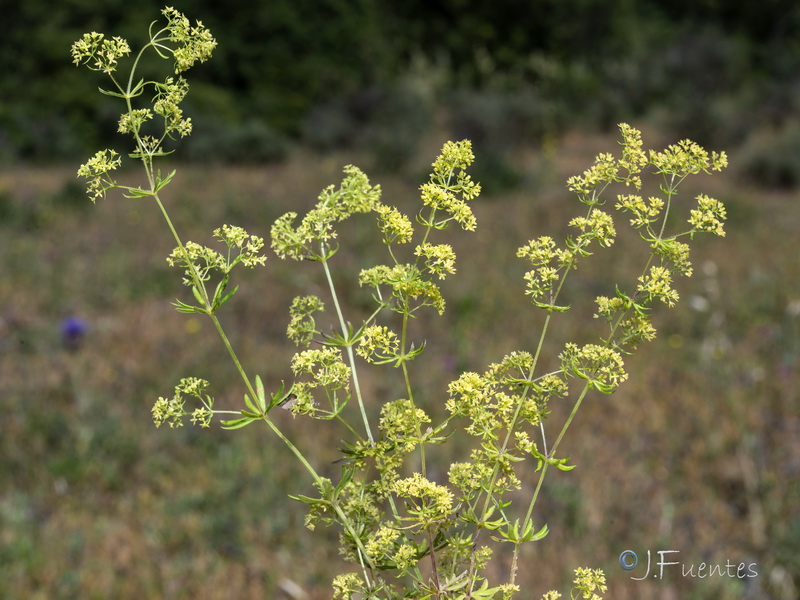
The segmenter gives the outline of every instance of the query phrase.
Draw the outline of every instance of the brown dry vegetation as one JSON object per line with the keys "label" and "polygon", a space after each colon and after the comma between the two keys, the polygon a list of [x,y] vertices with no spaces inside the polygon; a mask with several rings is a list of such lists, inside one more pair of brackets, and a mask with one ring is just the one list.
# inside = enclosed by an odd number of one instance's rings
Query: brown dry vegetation
{"label": "brown dry vegetation", "polygon": [[[174,313],[168,303],[185,291],[164,260],[173,245],[154,205],[113,196],[92,207],[76,186],[71,169],[19,169],[0,173],[0,407],[0,598],[237,598],[280,598],[291,581],[313,598],[329,598],[329,581],[339,568],[333,532],[304,530],[302,507],[287,500],[286,493],[309,492],[309,483],[270,431],[253,426],[237,432],[155,429],[148,414],[155,396],[169,394],[180,376],[201,375],[210,380],[220,407],[235,407],[243,393],[208,322]],[[555,586],[567,592],[572,568],[583,565],[606,569],[610,598],[795,598],[800,580],[800,415],[797,372],[800,307],[797,193],[741,188],[734,173],[699,178],[694,186],[728,203],[727,238],[697,241],[694,278],[677,282],[683,303],[654,317],[660,336],[628,361],[630,379],[614,396],[594,396],[580,414],[563,447],[579,468],[549,477],[537,521],[549,524],[551,535],[526,550],[520,571],[528,600]],[[444,319],[422,318],[415,333],[428,341],[427,353],[412,366],[433,413],[442,410],[445,385],[460,369],[480,370],[510,350],[531,347],[542,318],[523,298],[523,266],[513,252],[531,237],[558,232],[579,207],[562,185],[565,178],[586,168],[596,152],[615,148],[613,139],[567,135],[544,152],[531,150],[518,155],[526,176],[522,188],[476,200],[479,233],[448,233],[459,256],[459,272],[446,286],[448,310]],[[340,180],[342,166],[358,157],[321,157],[299,152],[282,165],[244,168],[181,166],[165,197],[183,237],[203,243],[221,222],[237,224],[266,237],[272,220],[287,210],[307,211],[322,187]],[[321,287],[313,264],[283,264],[272,256],[266,270],[243,273],[241,291],[221,316],[247,368],[273,385],[289,376],[290,345],[283,339],[291,297]],[[607,278],[632,276],[631,240],[627,237],[576,275],[569,293],[577,312],[557,320],[551,347],[597,335],[589,301],[607,290]],[[640,554],[673,548],[685,564],[756,563],[757,578],[683,577],[675,566],[662,580],[632,581],[616,560],[628,548]],[[292,418],[281,415],[291,438],[332,478],[339,436],[328,424]],[[335,266],[342,281],[363,265],[383,259],[368,217],[349,224]],[[387,200],[413,207],[421,177],[372,176]],[[59,333],[61,319],[73,315],[85,319],[89,330],[78,351],[64,349]],[[390,399],[395,380],[365,368],[366,397]],[[432,140],[414,172],[424,174],[442,140]],[[361,291],[349,287],[355,312],[365,306]],[[647,146],[665,142],[664,137],[645,132]],[[552,420],[564,419],[564,406],[554,406]]]}

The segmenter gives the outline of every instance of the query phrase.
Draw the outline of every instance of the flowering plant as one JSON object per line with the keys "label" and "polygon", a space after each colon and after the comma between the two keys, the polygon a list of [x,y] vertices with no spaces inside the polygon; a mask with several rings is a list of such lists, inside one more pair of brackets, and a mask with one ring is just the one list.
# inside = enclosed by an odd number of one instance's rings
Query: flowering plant
{"label": "flowering plant", "polygon": [[[451,245],[437,242],[437,234],[453,225],[471,233],[478,225],[470,204],[482,191],[468,173],[474,157],[470,141],[446,142],[420,192],[420,210],[410,217],[383,199],[381,190],[356,166],[346,166],[341,184],[325,188],[308,214],[286,213],[272,225],[270,247],[279,258],[319,268],[328,296],[299,295],[291,304],[287,337],[301,348],[289,362],[295,381],[268,388],[257,374],[246,373],[216,314],[239,290],[230,283],[234,266],[264,267],[264,239],[227,223],[213,231],[222,251],[180,238],[159,195],[176,173],[165,176],[154,166],[167,139],[190,134],[191,124],[179,107],[190,86],[180,73],[209,58],[217,42],[199,21],[194,27],[177,10],[165,8],[166,26],[153,34],[134,60],[124,84],[115,74],[130,51],[127,41],[90,32],[72,46],[73,61],[108,75],[114,88],[104,92],[125,102],[118,130],[133,137],[132,157],[142,162],[148,183],[141,187],[120,186],[111,175],[123,158],[114,150],[102,150],[78,169],[94,201],[117,187],[131,198],[151,198],[162,213],[177,246],[166,260],[179,269],[192,297],[174,302],[178,312],[203,314],[210,318],[246,388],[242,406],[235,410],[216,409],[208,381],[197,377],[182,378],[170,398],[159,398],[151,410],[156,425],[181,426],[186,418],[205,428],[219,417],[222,428],[233,430],[261,422],[283,441],[313,482],[317,495],[292,497],[308,506],[307,526],[334,525],[340,529],[340,552],[355,568],[333,579],[333,598],[509,599],[518,593],[517,572],[520,547],[546,538],[549,528],[535,517],[537,500],[549,470],[575,468],[561,452],[566,433],[590,391],[610,395],[627,377],[623,358],[657,334],[650,315],[657,301],[671,307],[679,300],[672,277],[691,275],[689,242],[699,233],[724,234],[725,207],[718,201],[700,194],[675,232],[675,213],[685,210],[677,198],[680,185],[689,176],[723,169],[727,158],[687,140],[660,150],[645,150],[639,130],[622,123],[619,156],[601,153],[588,170],[567,180],[567,188],[583,206],[583,213],[568,222],[572,233],[561,241],[541,235],[518,249],[517,256],[528,264],[525,294],[544,319],[535,345],[512,352],[487,366],[483,373],[464,372],[446,386],[446,417],[437,423],[416,393],[412,363],[426,353],[426,345],[412,324],[419,311],[447,309],[440,282],[456,273],[456,255]],[[571,308],[563,299],[565,279],[596,253],[613,245],[617,226],[608,205],[625,216],[645,244],[641,272],[627,284],[617,283],[614,295],[595,298],[595,317],[607,324],[606,333],[590,344],[565,343],[554,370],[542,372],[542,348],[553,320]],[[353,324],[333,273],[340,244],[337,225],[358,215],[371,215],[387,252],[384,261],[352,275],[351,283],[370,290],[374,303],[371,314]],[[314,427],[342,426],[347,437],[342,446],[341,475],[337,482],[321,476],[305,453],[285,436],[271,412],[280,407],[296,416],[320,421]],[[358,378],[365,362],[398,372],[403,384],[386,398],[367,397]],[[449,465],[446,478],[431,475],[428,457],[455,436],[467,436],[470,453]],[[174,62],[176,76],[161,82],[136,80],[138,62],[147,48]],[[603,572],[579,567],[570,596],[593,600],[607,590]],[[505,581],[490,583],[485,572],[497,544],[508,544],[512,551]],[[546,424],[550,402],[571,402],[572,408],[564,423]],[[535,485],[526,503],[513,495],[533,473]],[[316,321],[330,304],[334,326],[324,332]],[[646,179],[659,181],[660,196],[640,196]],[[154,116],[163,117],[159,131],[152,134]],[[609,202],[611,185],[624,190]],[[544,599],[561,597],[553,590]]]}

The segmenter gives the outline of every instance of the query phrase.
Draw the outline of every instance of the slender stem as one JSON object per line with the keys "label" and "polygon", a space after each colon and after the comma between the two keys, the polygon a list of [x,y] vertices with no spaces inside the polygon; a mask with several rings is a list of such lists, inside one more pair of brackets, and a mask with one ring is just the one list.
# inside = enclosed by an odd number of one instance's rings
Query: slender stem
{"label": "slender stem", "polygon": [[[372,433],[361,391],[355,358],[352,345],[348,344],[345,349],[348,357],[348,362],[350,366],[356,395],[365,429],[370,443],[374,443],[374,439]],[[341,309],[329,266],[328,267],[327,260],[323,260],[322,264],[328,284],[343,335],[347,334],[348,328]],[[322,256],[325,256],[325,249],[323,244]]]}
{"label": "slender stem", "polygon": [[[558,448],[568,429],[579,409],[589,389],[589,383],[587,382],[576,401],[570,414],[563,426],[547,457],[548,458],[554,457]],[[534,493],[528,507],[523,523],[527,523],[531,517],[535,505],[538,499],[549,466],[549,462],[545,461],[542,467]],[[513,586],[515,579],[517,570],[516,566],[521,543],[514,544],[511,572],[510,575],[510,582]]]}
{"label": "slender stem", "polygon": [[[422,438],[421,424],[418,418],[416,418],[416,406],[411,385],[407,363],[404,359],[402,363],[402,368],[408,399],[414,411],[415,417],[416,432],[418,439]],[[407,342],[407,331],[409,316],[408,306],[406,304],[403,316],[403,320],[401,332],[401,354],[405,355]],[[420,454],[420,471],[423,478],[427,477],[425,450],[425,444],[421,442],[419,446]]]}
{"label": "slender stem", "polygon": [[[192,282],[196,289],[200,292],[207,309],[211,308],[207,292],[197,271],[187,252],[183,243],[172,222],[166,209],[157,192],[152,193],[174,238],[183,255],[190,272],[192,278]],[[147,174],[150,181],[151,191],[155,186],[155,182],[151,166],[146,166]]]}
{"label": "slender stem", "polygon": [[342,417],[340,412],[336,414],[336,420],[352,433],[354,437],[360,441],[363,439],[360,435],[352,426],[347,420]]}
{"label": "slender stem", "polygon": [[[527,386],[523,391],[515,409],[515,412],[501,447],[501,452],[505,452],[518,425],[522,407],[528,395],[529,389]],[[534,374],[552,316],[552,312],[548,310],[540,335],[533,361],[527,377],[530,381]],[[557,287],[551,295],[550,303],[554,305],[557,301],[565,282],[577,259],[581,246],[575,250],[571,259],[563,268],[563,273]],[[495,484],[499,475],[499,464],[495,464],[485,498],[481,518],[482,522],[489,510]],[[549,456],[553,456],[558,445],[582,401],[587,390],[585,387],[561,433],[552,448]],[[526,516],[525,523],[529,519],[540,489],[547,471],[547,463],[545,462],[532,500]],[[512,564],[511,582],[513,583],[516,571],[516,556],[518,552],[518,546],[516,544]],[[588,209],[589,215],[598,201],[594,195]],[[474,577],[474,560],[470,562],[470,577]],[[480,529],[477,529],[475,536],[476,541]],[[544,430],[542,426],[542,434],[544,440]],[[475,548],[473,548],[473,559],[474,559]],[[587,241],[584,245],[589,245]]]}
{"label": "slender stem", "polygon": [[[321,488],[322,480],[316,471],[297,447],[290,441],[270,418],[266,414],[261,418],[269,427],[283,442],[296,457],[311,476],[318,488]],[[256,398],[257,394],[245,372],[218,318],[214,314],[208,313],[236,368],[252,397]],[[374,568],[370,558],[350,520],[335,500],[332,506],[342,524],[351,536],[359,549],[360,554],[365,558],[370,568]],[[179,246],[185,254],[186,250],[165,208],[158,195],[153,193],[170,230]],[[200,280],[192,262],[187,258],[187,263],[190,267],[192,275],[209,310],[210,306],[205,286],[199,284]],[[148,177],[152,181],[152,170],[148,170]]]}
{"label": "slender stem", "polygon": [[438,568],[434,548],[434,539],[430,527],[427,527],[426,529],[430,551],[430,558],[432,574],[435,588],[435,598],[441,598],[441,586],[439,578]]}
{"label": "slender stem", "polygon": [[[569,416],[563,426],[547,457],[554,457],[558,448],[580,407],[589,390],[590,384],[587,382],[584,386]],[[531,515],[537,499],[548,463],[545,462],[533,497],[530,503],[525,519],[528,520]]]}
{"label": "slender stem", "polygon": [[[512,420],[502,444],[501,449],[503,452],[507,449],[514,432],[518,424],[523,404],[527,398],[529,388],[526,387],[523,391],[520,400],[517,404]],[[536,350],[532,364],[527,375],[528,380],[532,378],[539,359],[552,317],[552,313],[548,310],[539,338]],[[496,465],[493,471],[489,489],[486,495],[483,510],[484,516],[489,508],[490,499],[493,492],[494,485],[499,475],[499,465]],[[566,278],[571,269],[575,259],[573,259],[567,266],[556,290],[552,296],[551,301],[554,304],[557,300]]]}
{"label": "slender stem", "polygon": [[251,398],[256,399],[258,396],[240,362],[218,318],[213,314],[209,314],[210,317],[217,331],[237,370],[246,386]]}
{"label": "slender stem", "polygon": [[[284,443],[301,463],[312,477],[318,489],[322,490],[322,479],[310,464],[302,453],[283,433],[267,415],[264,415],[262,419],[269,427]],[[370,569],[374,569],[374,565],[371,560],[363,544],[350,519],[335,499],[332,499],[331,505],[339,520],[354,541],[359,551],[359,555],[365,559]]]}
{"label": "slender stem", "polygon": [[[137,147],[137,152],[142,162],[150,189],[150,193],[154,198],[171,233],[185,261],[192,284],[200,295],[206,312],[211,319],[219,335],[250,395],[256,399],[257,394],[234,350],[218,318],[213,314],[211,302],[202,279],[190,257],[156,189],[158,183],[153,166],[153,156],[156,150],[145,145],[138,130],[133,132]],[[329,501],[340,522],[356,544],[366,581],[370,579],[365,567],[375,568],[352,522],[334,497]],[[262,414],[261,418],[273,432],[291,451],[311,476],[318,489],[323,490],[323,480],[303,454],[283,433],[267,414]],[[124,98],[128,112],[132,112],[133,84],[134,78],[139,62],[148,46],[158,46],[170,52],[170,49],[158,43],[158,37],[164,30],[162,29],[142,48],[135,58],[129,75],[126,90],[122,88],[112,75],[111,79]],[[354,378],[363,412],[363,407],[353,365]],[[351,347],[347,348],[352,365],[354,359]],[[334,298],[341,322],[343,321],[334,293]],[[236,411],[215,411],[219,413],[233,413]],[[325,264],[329,281],[330,275]]]}

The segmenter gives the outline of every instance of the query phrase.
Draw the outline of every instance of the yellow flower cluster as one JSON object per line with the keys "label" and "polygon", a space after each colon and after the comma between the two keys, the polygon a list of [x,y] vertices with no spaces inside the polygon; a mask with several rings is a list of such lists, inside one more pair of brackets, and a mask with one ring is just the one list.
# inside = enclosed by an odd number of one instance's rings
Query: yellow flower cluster
{"label": "yellow flower cluster", "polygon": [[[474,157],[470,140],[464,140],[457,142],[449,141],[444,145],[440,154],[433,164],[433,172],[429,181],[420,187],[421,197],[423,205],[432,209],[431,215],[420,220],[425,224],[442,230],[450,220],[454,220],[465,230],[474,231],[477,223],[473,212],[467,202],[477,197],[481,191],[481,186],[471,180],[471,176],[466,173],[466,169],[472,164]],[[436,215],[437,210],[450,215],[441,219]]]}
{"label": "yellow flower cluster", "polygon": [[392,487],[394,492],[398,497],[408,499],[408,511],[412,513],[414,522],[421,527],[440,524],[448,520],[452,515],[452,509],[453,495],[447,487],[435,483],[425,478],[419,473],[415,473],[410,477],[396,481]]}
{"label": "yellow flower cluster", "polygon": [[689,222],[694,228],[693,232],[700,231],[713,233],[721,237],[725,237],[725,232],[723,227],[723,223],[726,218],[726,211],[722,203],[717,200],[704,195],[697,196],[698,208],[690,211],[690,217]]}
{"label": "yellow flower cluster", "polygon": [[647,301],[658,299],[671,307],[679,300],[679,294],[672,286],[672,278],[670,272],[667,268],[660,266],[652,266],[647,274],[643,275],[638,278],[639,283],[637,287],[637,291],[642,294]]}
{"label": "yellow flower cluster", "polygon": [[411,241],[414,231],[413,226],[408,217],[403,215],[396,207],[380,204],[374,209],[378,216],[379,227],[384,236],[384,241],[389,244],[394,243],[407,243]]}
{"label": "yellow flower cluster", "polygon": [[117,169],[121,163],[121,159],[118,153],[112,150],[103,150],[98,152],[78,169],[78,176],[88,179],[87,194],[88,192],[94,203],[98,197],[105,197],[107,191],[112,188],[116,187],[116,182],[109,177],[108,173],[113,170]]}
{"label": "yellow flower cluster", "polygon": [[610,247],[614,242],[616,233],[612,217],[603,211],[593,207],[588,217],[576,217],[569,222],[570,226],[578,228],[581,232],[576,241],[576,246],[582,249],[586,247],[591,240],[597,240],[598,244],[604,247]]}
{"label": "yellow flower cluster", "polygon": [[175,72],[179,73],[189,69],[197,62],[204,62],[210,58],[217,44],[210,31],[198,20],[195,26],[191,26],[189,19],[172,7],[167,7],[161,11],[168,21],[167,29],[169,33],[169,40],[179,44],[173,51],[175,62]]}
{"label": "yellow flower cluster", "polygon": [[287,337],[298,345],[304,346],[308,346],[317,332],[316,325],[313,315],[315,312],[324,311],[324,304],[320,298],[316,296],[311,295],[309,296],[301,296],[294,298],[290,310],[290,322],[287,328]]}
{"label": "yellow flower cluster", "polygon": [[726,153],[708,152],[696,143],[689,140],[682,140],[677,144],[671,145],[661,152],[650,150],[649,162],[655,166],[657,173],[672,175],[678,178],[684,178],[691,174],[697,174],[701,172],[719,171],[728,166],[728,161]]}
{"label": "yellow flower cluster", "polygon": [[366,328],[355,352],[369,362],[377,363],[395,358],[399,350],[399,337],[385,326],[381,326],[374,325]]}
{"label": "yellow flower cluster", "polygon": [[419,257],[424,258],[426,267],[431,274],[437,275],[439,279],[444,279],[446,275],[455,273],[455,263],[456,257],[452,247],[448,244],[444,244],[434,245],[429,243],[425,243],[418,246],[415,250],[415,255]]}
{"label": "yellow flower cluster", "polygon": [[587,344],[579,348],[575,343],[566,343],[565,348],[559,356],[563,373],[585,379],[590,387],[604,393],[611,393],[623,382],[627,379],[627,374],[624,369],[624,362],[619,352],[607,347],[595,344]]}
{"label": "yellow flower cluster", "polygon": [[71,54],[75,65],[85,64],[90,70],[101,71],[107,74],[113,73],[116,68],[119,59],[130,54],[130,48],[128,42],[121,37],[106,38],[104,34],[96,32],[83,34],[81,39],[73,43],[71,47]]}
{"label": "yellow flower cluster", "polygon": [[[168,423],[171,429],[183,426],[183,417],[190,413],[192,423],[204,427],[209,427],[213,414],[212,410],[214,401],[212,397],[203,394],[209,385],[208,381],[198,378],[191,377],[181,379],[179,383],[175,388],[173,396],[168,399],[160,396],[153,406],[151,412],[156,427],[160,427],[164,423]],[[184,396],[191,396],[200,401],[202,405],[189,413],[184,409],[186,400]]]}
{"label": "yellow flower cluster", "polygon": [[339,188],[330,185],[319,194],[317,205],[303,218],[298,226],[293,225],[298,213],[288,212],[274,222],[271,230],[272,248],[280,258],[325,260],[334,254],[327,245],[338,236],[333,226],[354,214],[370,212],[380,205],[381,186],[372,186],[364,173],[355,166],[349,165],[344,168],[345,176]]}

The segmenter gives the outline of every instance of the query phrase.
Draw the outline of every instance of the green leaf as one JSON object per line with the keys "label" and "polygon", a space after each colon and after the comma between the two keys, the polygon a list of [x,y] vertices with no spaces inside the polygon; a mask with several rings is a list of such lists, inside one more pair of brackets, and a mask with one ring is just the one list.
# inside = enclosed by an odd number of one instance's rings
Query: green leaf
{"label": "green leaf", "polygon": [[195,298],[198,302],[200,304],[204,306],[205,302],[197,286],[198,285],[192,285],[192,292]]}
{"label": "green leaf", "polygon": [[590,380],[590,387],[604,394],[609,395],[615,391],[616,387],[615,385],[607,384],[597,380]]}
{"label": "green leaf", "polygon": [[255,379],[256,387],[257,398],[262,412],[266,413],[267,409],[266,403],[266,399],[264,386],[260,376],[256,375]]}
{"label": "green leaf", "polygon": [[127,190],[128,193],[123,194],[124,198],[135,199],[139,199],[149,197],[153,195],[152,191],[140,188],[120,186]]}
{"label": "green leaf", "polygon": [[223,277],[219,282],[216,287],[213,298],[213,303],[215,307],[218,306],[218,303],[227,287],[229,280],[229,274],[226,273]]}
{"label": "green leaf", "polygon": [[395,367],[399,367],[404,363],[412,360],[421,354],[424,350],[426,346],[426,341],[424,341],[419,347],[415,347],[414,343],[411,344],[409,351],[400,357],[397,358]]}
{"label": "green leaf", "polygon": [[143,92],[145,83],[144,79],[140,79],[128,96],[132,98],[138,96]]}
{"label": "green leaf", "polygon": [[356,331],[351,323],[348,321],[346,335],[343,335],[338,332],[334,331],[330,334],[322,334],[323,340],[322,344],[335,347],[352,347],[364,336],[365,330],[365,326],[363,325]]}
{"label": "green leaf", "polygon": [[239,286],[237,285],[227,294],[222,298],[219,301],[216,305],[216,308],[218,308],[225,304],[238,290]]}
{"label": "green leaf", "polygon": [[499,587],[492,588],[488,588],[488,581],[484,579],[480,588],[472,591],[472,597],[478,599],[482,599],[489,600],[495,597],[496,594],[500,591]]}
{"label": "green leaf", "polygon": [[492,521],[485,521],[480,524],[489,531],[493,531],[497,530],[505,524],[508,523],[502,518]]}
{"label": "green leaf", "polygon": [[248,394],[244,394],[244,400],[245,404],[252,413],[258,413],[259,411],[257,407]]}
{"label": "green leaf", "polygon": [[537,307],[542,308],[550,312],[564,313],[570,310],[570,305],[564,306],[559,306],[559,305],[534,302]]}
{"label": "green leaf", "polygon": [[290,398],[295,395],[292,393],[293,385],[287,390],[285,390],[285,385],[282,380],[280,386],[277,392],[271,394],[271,397],[268,410],[271,410],[277,406],[282,405],[290,400]]}
{"label": "green leaf", "polygon": [[549,529],[546,523],[543,527],[530,538],[530,541],[537,541],[542,539],[549,534]]}
{"label": "green leaf", "polygon": [[323,506],[327,506],[330,504],[326,500],[318,498],[313,498],[306,496],[297,494],[299,495],[289,495],[289,498],[301,502],[310,506],[317,506],[321,505]]}
{"label": "green leaf", "polygon": [[171,171],[166,178],[162,179],[161,176],[161,171],[159,170],[157,174],[156,180],[156,184],[153,192],[158,192],[167,185],[168,185],[176,173],[176,170]]}
{"label": "green leaf", "polygon": [[240,428],[244,427],[257,420],[251,417],[243,417],[243,418],[231,420],[225,420],[221,421],[222,428],[228,430],[240,429]]}
{"label": "green leaf", "polygon": [[[155,157],[167,156],[174,153],[175,149],[169,151],[151,152],[144,153],[142,152],[134,152],[129,154],[130,157],[140,159],[140,158]],[[148,195],[152,195],[152,193],[148,192]]]}
{"label": "green leaf", "polygon": [[518,519],[512,524],[508,523],[504,530],[499,532],[499,537],[491,536],[496,541],[504,541],[516,544],[532,541],[537,541],[544,538],[549,532],[549,527],[545,524],[538,532],[534,532],[534,528],[532,520],[528,519],[522,525]]}
{"label": "green leaf", "polygon": [[203,314],[208,314],[205,309],[187,304],[179,300],[177,300],[171,304],[175,306],[177,311],[181,313],[190,314],[194,313]]}
{"label": "green leaf", "polygon": [[104,95],[120,98],[125,98],[125,95],[121,94],[122,93],[115,92],[101,88],[98,87],[99,92]]}
{"label": "green leaf", "polygon": [[270,410],[279,404],[284,400],[284,392],[285,384],[282,380],[277,391],[271,394],[269,406],[269,410]]}
{"label": "green leaf", "polygon": [[563,471],[570,471],[574,469],[578,465],[570,465],[566,464],[570,459],[570,457],[559,459],[554,458],[548,459],[548,463]]}
{"label": "green leaf", "polygon": [[339,496],[344,488],[352,479],[354,475],[355,471],[355,466],[346,464],[342,468],[342,477],[339,482],[335,487],[335,497]]}

